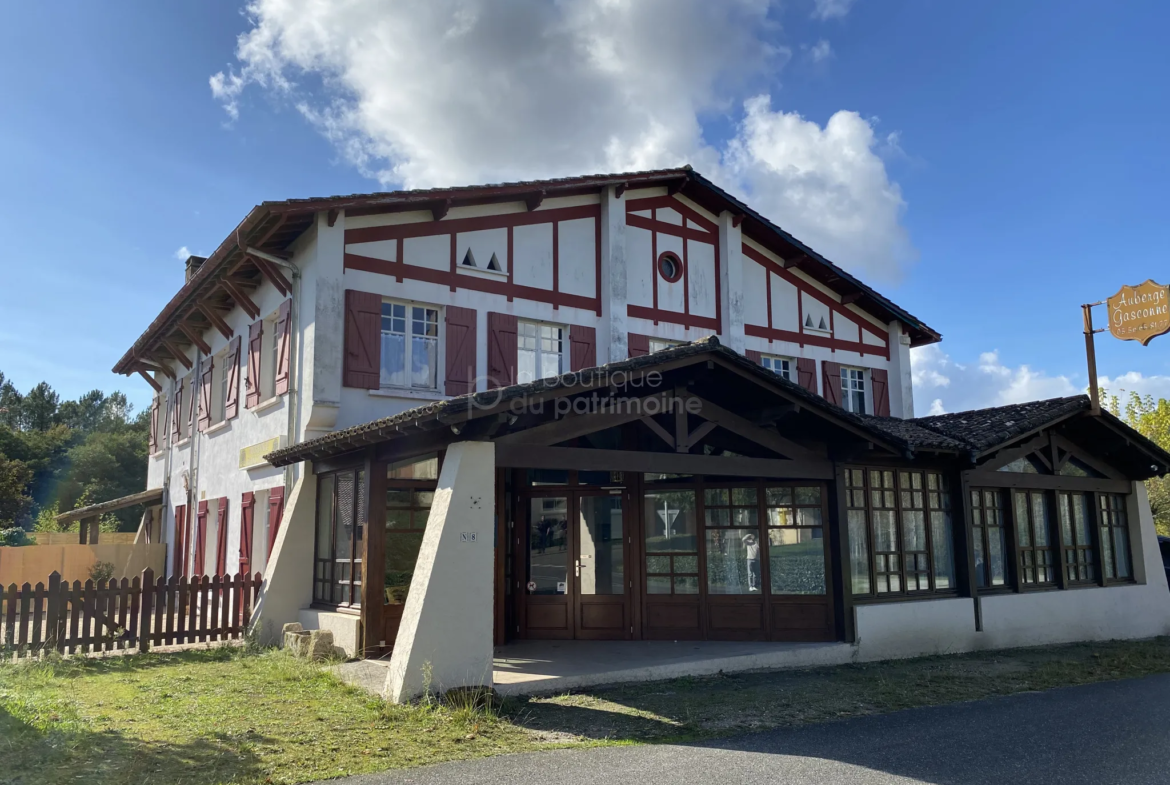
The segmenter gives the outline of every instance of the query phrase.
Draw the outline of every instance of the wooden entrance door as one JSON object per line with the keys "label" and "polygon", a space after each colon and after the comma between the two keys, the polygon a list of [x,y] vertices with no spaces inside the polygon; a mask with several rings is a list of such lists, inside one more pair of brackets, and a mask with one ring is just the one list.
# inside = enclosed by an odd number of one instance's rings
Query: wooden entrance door
{"label": "wooden entrance door", "polygon": [[624,512],[623,494],[612,494],[601,491],[556,491],[527,497],[522,504],[524,536],[522,540],[525,566],[522,593],[524,636],[538,639],[627,639],[631,637],[629,580],[626,574],[628,542]]}

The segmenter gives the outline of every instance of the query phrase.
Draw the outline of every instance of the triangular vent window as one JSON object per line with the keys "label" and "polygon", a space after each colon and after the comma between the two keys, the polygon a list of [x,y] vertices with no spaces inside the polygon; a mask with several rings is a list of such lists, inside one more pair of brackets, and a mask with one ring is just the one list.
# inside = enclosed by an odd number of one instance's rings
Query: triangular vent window
{"label": "triangular vent window", "polygon": [[477,267],[477,265],[472,251],[469,247],[462,262],[462,266]]}
{"label": "triangular vent window", "polygon": [[502,271],[497,255],[494,252],[487,266],[487,270],[498,271]]}

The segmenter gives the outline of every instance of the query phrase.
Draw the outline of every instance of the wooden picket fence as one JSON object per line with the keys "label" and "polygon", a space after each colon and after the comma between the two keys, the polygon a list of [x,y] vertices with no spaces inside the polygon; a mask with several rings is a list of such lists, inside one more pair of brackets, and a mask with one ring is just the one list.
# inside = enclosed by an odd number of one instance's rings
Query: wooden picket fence
{"label": "wooden picket fence", "polygon": [[262,585],[262,575],[154,578],[153,569],[146,569],[139,578],[103,581],[63,582],[55,571],[46,584],[0,587],[0,658],[39,656],[51,651],[66,654],[105,652],[149,651],[151,647],[240,639],[246,632],[252,609]]}

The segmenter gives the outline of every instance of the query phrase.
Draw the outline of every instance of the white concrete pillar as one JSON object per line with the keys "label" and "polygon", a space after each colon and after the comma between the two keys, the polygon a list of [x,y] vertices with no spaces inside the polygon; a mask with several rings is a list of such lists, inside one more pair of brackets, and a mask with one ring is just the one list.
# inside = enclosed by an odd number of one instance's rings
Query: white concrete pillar
{"label": "white concrete pillar", "polygon": [[628,355],[628,336],[627,314],[628,292],[625,231],[626,223],[626,206],[623,198],[617,196],[615,186],[609,186],[603,190],[601,197],[601,278],[602,320],[598,338],[598,364],[627,359]]}
{"label": "white concrete pillar", "polygon": [[304,438],[313,438],[334,430],[340,406],[344,351],[344,241],[345,219],[344,213],[337,216],[333,226],[329,226],[326,212],[317,213],[315,247],[309,263],[313,268],[312,274],[303,276],[299,320],[303,338],[302,380],[297,389],[311,393],[300,401],[305,432]]}
{"label": "white concrete pillar", "polygon": [[909,419],[914,417],[913,387],[910,357],[910,337],[903,329],[901,322],[894,320],[889,323],[888,330],[890,353],[889,388],[891,416]]}
{"label": "white concrete pillar", "polygon": [[726,346],[742,354],[745,350],[744,307],[742,248],[742,236],[740,227],[733,225],[734,217],[731,212],[725,211],[719,215],[720,312],[721,311],[720,339]]}
{"label": "white concrete pillar", "polygon": [[1132,491],[1127,500],[1127,514],[1133,577],[1136,582],[1154,587],[1156,591],[1167,592],[1167,581],[1158,543],[1156,528],[1151,509],[1145,484],[1141,481],[1134,481],[1132,485]]}
{"label": "white concrete pillar", "polygon": [[[317,477],[311,473],[305,473],[295,484],[286,501],[277,537],[267,561],[262,592],[253,609],[251,624],[259,626],[261,640],[266,646],[278,643],[283,624],[299,621],[300,611],[311,604],[316,517]],[[265,513],[261,510],[256,510],[257,517]]]}
{"label": "white concrete pillar", "polygon": [[489,442],[459,442],[448,447],[395,643],[384,698],[400,703],[429,692],[438,693],[461,686],[492,686],[494,609],[495,445]]}

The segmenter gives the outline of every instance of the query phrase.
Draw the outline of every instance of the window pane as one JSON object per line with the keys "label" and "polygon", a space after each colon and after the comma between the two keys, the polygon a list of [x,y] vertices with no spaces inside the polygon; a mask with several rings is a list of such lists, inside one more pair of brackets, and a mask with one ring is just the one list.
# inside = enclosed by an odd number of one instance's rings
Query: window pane
{"label": "window pane", "polygon": [[818,485],[812,487],[798,487],[796,490],[796,503],[802,505],[821,505],[821,489]]}
{"label": "window pane", "polygon": [[926,541],[925,515],[922,511],[914,510],[905,510],[903,514],[903,546],[905,551],[925,551],[927,546]]}
{"label": "window pane", "polygon": [[669,556],[648,555],[646,558],[646,569],[648,573],[654,573],[667,574],[671,572],[671,562]]}
{"label": "window pane", "polygon": [[675,594],[682,594],[693,595],[699,593],[698,577],[676,577],[674,580],[674,588]]}
{"label": "window pane", "polygon": [[758,502],[758,494],[756,488],[736,488],[732,490],[732,503],[737,506],[755,506]]}
{"label": "window pane", "polygon": [[1116,578],[1126,579],[1131,577],[1129,554],[1128,533],[1127,529],[1123,526],[1113,526],[1113,548],[1116,558]]}
{"label": "window pane", "polygon": [[931,511],[931,531],[933,551],[933,569],[936,589],[949,589],[954,587],[954,562],[952,538],[952,526],[950,513],[946,511]]}
{"label": "window pane", "polygon": [[[536,351],[522,348],[518,350],[517,377],[517,382],[522,384],[534,381],[538,378],[537,373],[537,366]],[[496,380],[497,383],[502,384],[504,380]]]}
{"label": "window pane", "polygon": [[988,569],[984,546],[983,538],[984,530],[981,528],[977,528],[974,533],[974,553],[976,572],[976,579],[977,587],[983,588],[988,585],[987,577]]}
{"label": "window pane", "polygon": [[776,595],[793,594],[810,595],[824,594],[826,590],[825,577],[824,539],[820,528],[814,529],[769,529],[768,540],[771,594]]}
{"label": "window pane", "polygon": [[766,489],[766,504],[769,506],[791,506],[793,503],[793,489],[789,487],[781,487],[779,488],[770,488]]}
{"label": "window pane", "polygon": [[688,490],[649,492],[644,497],[646,552],[694,552],[698,550],[695,493]]}
{"label": "window pane", "polygon": [[1031,528],[1027,495],[1018,491],[1014,496],[1016,524],[1019,545],[1027,547],[1031,544]]}
{"label": "window pane", "polygon": [[422,532],[396,533],[386,535],[385,542],[385,603],[391,605],[399,605],[405,603],[421,545],[424,536]]}
{"label": "window pane", "polygon": [[756,533],[737,530],[716,530],[706,532],[707,558],[707,579],[708,593],[720,595],[756,593],[760,591],[760,549]]}
{"label": "window pane", "polygon": [[791,526],[796,524],[795,510],[789,507],[770,507],[768,510],[768,526]]}
{"label": "window pane", "polygon": [[1049,535],[1047,499],[1047,495],[1043,493],[1032,493],[1031,500],[1033,519],[1033,528],[1034,536],[1037,547],[1049,547]]}
{"label": "window pane", "polygon": [[406,386],[407,381],[406,368],[406,340],[404,335],[382,332],[381,355],[380,383],[384,386]]}
{"label": "window pane", "polygon": [[586,496],[581,498],[578,523],[580,563],[580,592],[586,595],[621,595],[625,593],[622,503],[621,497],[605,496]]}
{"label": "window pane", "polygon": [[896,550],[896,538],[897,530],[894,511],[873,511],[873,518],[874,524],[875,552],[887,552]]}
{"label": "window pane", "polygon": [[411,356],[412,372],[411,383],[414,388],[433,389],[437,387],[437,371],[438,343],[436,338],[415,336],[412,340],[412,351]]}
{"label": "window pane", "polygon": [[1069,494],[1062,492],[1058,494],[1058,513],[1060,524],[1062,545],[1069,547],[1074,545],[1072,529],[1072,524],[1069,507],[1070,501]]}
{"label": "window pane", "polygon": [[676,574],[697,574],[699,570],[698,567],[698,555],[678,555],[673,557],[673,572]]}
{"label": "window pane", "polygon": [[706,489],[704,493],[705,505],[729,506],[730,502],[730,495],[728,489]]}
{"label": "window pane", "polygon": [[[1105,578],[1112,579],[1116,577],[1114,567],[1113,550],[1111,528],[1107,525],[1102,525],[1100,531],[1100,541],[1102,549],[1102,560],[1104,567]],[[1102,510],[1103,521],[1108,513]]]}
{"label": "window pane", "polygon": [[668,576],[647,576],[647,594],[671,594],[672,579]]}
{"label": "window pane", "polygon": [[848,510],[848,528],[851,574],[851,585],[853,594],[870,594],[870,578],[868,554],[868,541],[865,510]]}
{"label": "window pane", "polygon": [[797,513],[797,524],[803,526],[818,526],[822,525],[822,510],[819,508],[798,508]]}
{"label": "window pane", "polygon": [[707,525],[711,527],[726,527],[731,525],[731,511],[726,508],[707,508],[705,512],[706,520]]}
{"label": "window pane", "polygon": [[567,499],[563,497],[535,498],[530,500],[529,529],[528,581],[535,584],[535,588],[528,590],[530,594],[550,595],[567,593],[569,562],[567,539]]}
{"label": "window pane", "polygon": [[990,567],[991,585],[995,586],[1005,584],[1005,566],[1004,557],[1005,549],[1004,536],[1002,527],[988,527],[988,533],[990,550],[988,559]]}

